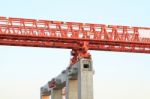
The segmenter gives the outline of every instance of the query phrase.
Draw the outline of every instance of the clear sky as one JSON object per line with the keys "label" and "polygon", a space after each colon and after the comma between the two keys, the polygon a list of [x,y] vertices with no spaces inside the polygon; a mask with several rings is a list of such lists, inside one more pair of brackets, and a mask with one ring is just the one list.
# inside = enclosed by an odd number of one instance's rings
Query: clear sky
{"label": "clear sky", "polygon": [[[108,0],[0,0],[0,16],[32,18],[41,19],[59,20],[66,21],[88,22],[95,23],[116,24],[136,26],[145,26],[150,27],[150,14],[149,12],[150,8],[149,3],[150,5],[150,0]],[[70,50],[43,48],[19,47],[0,46],[0,99],[40,99],[40,87],[53,77],[57,76],[60,72],[68,66],[70,58]],[[90,51],[92,55],[93,59],[93,65],[95,70],[94,81],[94,99],[150,99],[150,54],[119,53],[115,52],[95,51]]]}

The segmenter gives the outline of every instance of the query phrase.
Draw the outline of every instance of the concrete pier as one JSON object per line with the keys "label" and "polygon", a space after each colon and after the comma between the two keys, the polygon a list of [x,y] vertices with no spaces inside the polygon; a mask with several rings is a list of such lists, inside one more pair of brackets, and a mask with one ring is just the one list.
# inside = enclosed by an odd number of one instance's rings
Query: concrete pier
{"label": "concrete pier", "polygon": [[81,59],[79,63],[78,64],[78,99],[94,99],[93,94],[93,75],[94,71],[93,73],[92,61],[89,59]]}
{"label": "concrete pier", "polygon": [[66,99],[78,99],[78,81],[76,80],[68,80],[66,87]]}
{"label": "concrete pier", "polygon": [[53,89],[51,93],[51,99],[62,99],[62,90],[58,89],[60,90],[54,89]]}
{"label": "concrete pier", "polygon": [[[44,86],[41,89],[41,94],[42,98],[40,99],[63,99],[61,98],[65,95],[63,93],[62,95],[62,90],[65,86],[66,90],[65,92],[66,98],[67,99],[94,99],[93,94],[93,75],[94,73],[92,65],[92,61],[91,59],[81,58],[74,64],[70,66],[59,75],[50,81]],[[50,86],[55,86],[53,87],[48,87]],[[51,98],[48,96],[49,94],[51,97]],[[53,85],[54,84],[56,85]]]}

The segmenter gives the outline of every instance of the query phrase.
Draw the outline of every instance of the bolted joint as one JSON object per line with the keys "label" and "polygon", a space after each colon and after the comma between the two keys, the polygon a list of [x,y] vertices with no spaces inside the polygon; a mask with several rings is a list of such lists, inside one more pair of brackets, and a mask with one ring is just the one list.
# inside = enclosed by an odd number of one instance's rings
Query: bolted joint
{"label": "bolted joint", "polygon": [[88,54],[88,51],[89,47],[88,49],[89,42],[86,41],[80,42],[79,43],[78,45],[80,45],[75,48],[73,50],[72,48],[71,55],[72,56],[70,65],[75,64],[79,59],[84,58],[91,59],[91,56],[89,52]]}

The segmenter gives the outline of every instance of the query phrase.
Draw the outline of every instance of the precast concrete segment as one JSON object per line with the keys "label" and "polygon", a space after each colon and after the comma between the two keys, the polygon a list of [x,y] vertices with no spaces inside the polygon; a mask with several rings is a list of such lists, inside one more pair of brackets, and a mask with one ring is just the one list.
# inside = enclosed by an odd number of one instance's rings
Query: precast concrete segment
{"label": "precast concrete segment", "polygon": [[50,87],[50,82],[52,81],[48,81],[48,83],[47,83],[42,87],[41,88],[41,96],[46,96],[51,94],[53,90],[54,89],[58,89],[56,90],[61,89],[64,87],[65,87],[66,83],[66,80],[67,74],[65,69],[63,72],[62,70],[62,73],[56,77],[54,78],[52,79],[54,79],[56,83],[54,87]]}
{"label": "precast concrete segment", "polygon": [[62,99],[62,90],[61,89],[57,90],[58,89],[53,89],[51,93],[51,99]]}
{"label": "precast concrete segment", "polygon": [[[78,71],[77,67],[78,69],[77,65],[72,65],[74,66],[71,66],[65,70],[62,71],[61,74],[60,74],[56,77],[49,81],[48,82],[47,84],[42,87],[41,88],[41,97],[42,95],[45,96],[50,95],[53,89],[61,89],[66,86],[67,79],[73,79],[71,80],[75,79],[74,80],[76,79],[77,81],[77,69]],[[55,83],[55,84],[52,88],[50,85],[53,80]]]}
{"label": "precast concrete segment", "polygon": [[80,61],[78,63],[78,99],[94,99],[93,94],[93,75],[94,73],[92,65],[92,60],[90,59],[80,59]]}
{"label": "precast concrete segment", "polygon": [[52,93],[49,91],[51,89],[47,86],[49,85],[47,84],[45,85],[42,87],[41,86],[40,92],[41,96],[48,96]]}

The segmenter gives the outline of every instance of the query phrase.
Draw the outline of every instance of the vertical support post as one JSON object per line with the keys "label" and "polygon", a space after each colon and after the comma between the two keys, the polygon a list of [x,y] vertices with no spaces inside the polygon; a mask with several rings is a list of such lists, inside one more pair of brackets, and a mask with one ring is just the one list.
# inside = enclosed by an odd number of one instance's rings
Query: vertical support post
{"label": "vertical support post", "polygon": [[51,93],[51,99],[62,99],[62,90],[60,89],[53,89]]}
{"label": "vertical support post", "polygon": [[93,96],[93,73],[92,60],[90,59],[86,59],[82,58],[82,60],[81,58],[78,64],[78,99],[91,99],[95,98]]}
{"label": "vertical support post", "polygon": [[66,82],[66,99],[78,99],[78,84],[77,75],[78,69],[77,64],[78,63],[74,64],[67,69]]}
{"label": "vertical support post", "polygon": [[66,85],[66,99],[78,99],[78,82],[79,81],[75,80],[68,79]]}

